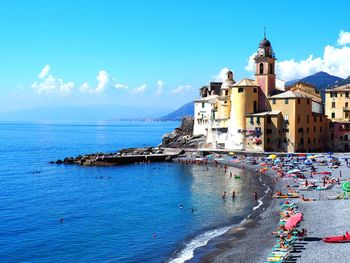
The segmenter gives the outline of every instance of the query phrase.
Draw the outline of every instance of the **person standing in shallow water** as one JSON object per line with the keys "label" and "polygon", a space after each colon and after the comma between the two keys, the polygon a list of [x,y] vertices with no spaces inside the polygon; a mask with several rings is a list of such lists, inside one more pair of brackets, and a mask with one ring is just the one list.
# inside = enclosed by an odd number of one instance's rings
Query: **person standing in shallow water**
{"label": "person standing in shallow water", "polygon": [[254,198],[257,203],[258,197],[257,192],[254,192]]}

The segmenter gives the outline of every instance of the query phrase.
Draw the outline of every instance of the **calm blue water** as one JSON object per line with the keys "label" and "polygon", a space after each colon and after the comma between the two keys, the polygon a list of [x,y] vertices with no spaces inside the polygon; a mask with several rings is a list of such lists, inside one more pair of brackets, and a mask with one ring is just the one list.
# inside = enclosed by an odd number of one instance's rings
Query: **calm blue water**
{"label": "calm blue water", "polygon": [[[50,160],[100,151],[115,151],[121,148],[160,144],[161,135],[178,127],[178,123],[151,123],[119,122],[112,124],[72,125],[31,124],[20,125],[8,124],[0,124],[0,262],[160,262],[183,256],[183,250],[190,242],[197,243],[196,238],[207,231],[231,224],[234,216],[246,213],[245,207],[252,205],[251,190],[245,191],[243,185],[248,185],[251,179],[247,174],[242,174],[242,179],[233,179],[213,167],[208,170],[204,167],[165,163],[145,165],[132,165],[116,167],[85,167],[47,164]],[[220,196],[222,191],[230,192],[235,189],[239,194],[234,202],[229,198],[224,202]],[[185,208],[179,209],[181,203]],[[40,170],[39,174],[32,173]]]}

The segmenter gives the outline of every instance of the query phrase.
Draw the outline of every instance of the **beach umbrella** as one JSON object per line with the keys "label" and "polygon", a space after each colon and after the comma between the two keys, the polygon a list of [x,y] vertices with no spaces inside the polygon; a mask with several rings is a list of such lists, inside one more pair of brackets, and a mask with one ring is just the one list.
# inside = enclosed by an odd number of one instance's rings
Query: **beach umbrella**
{"label": "beach umbrella", "polygon": [[298,213],[292,216],[286,221],[285,226],[286,229],[292,229],[300,222],[302,218],[302,214],[300,213]]}
{"label": "beach umbrella", "polygon": [[299,157],[303,157],[307,155],[304,153],[299,153],[298,155]]}
{"label": "beach umbrella", "polygon": [[235,155],[235,153],[233,152],[229,152],[229,155]]}
{"label": "beach umbrella", "polygon": [[270,159],[275,159],[278,157],[276,156],[278,155],[272,154],[267,157]]}
{"label": "beach umbrella", "polygon": [[342,189],[346,192],[350,192],[350,182],[344,182],[342,185]]}
{"label": "beach umbrella", "polygon": [[304,164],[308,165],[312,165],[312,161],[310,159],[306,159],[304,162]]}

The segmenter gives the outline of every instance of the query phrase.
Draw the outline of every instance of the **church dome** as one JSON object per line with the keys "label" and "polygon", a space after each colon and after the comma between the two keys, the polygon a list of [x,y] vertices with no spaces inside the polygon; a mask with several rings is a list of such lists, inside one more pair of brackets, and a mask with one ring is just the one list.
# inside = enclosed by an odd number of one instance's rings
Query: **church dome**
{"label": "church dome", "polygon": [[264,37],[264,39],[260,42],[259,47],[260,48],[272,47],[271,46],[271,45],[270,41],[266,39],[266,37]]}

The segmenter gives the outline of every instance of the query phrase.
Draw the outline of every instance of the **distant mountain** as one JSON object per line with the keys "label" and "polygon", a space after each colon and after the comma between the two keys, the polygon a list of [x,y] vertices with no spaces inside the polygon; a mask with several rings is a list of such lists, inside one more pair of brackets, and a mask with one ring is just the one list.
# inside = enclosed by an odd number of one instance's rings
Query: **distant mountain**
{"label": "distant mountain", "polygon": [[96,105],[92,106],[46,106],[20,110],[9,112],[0,112],[0,121],[21,122],[78,122],[101,121],[109,121],[125,119],[131,119],[135,120],[137,119],[158,118],[166,112],[170,112],[170,109],[162,108],[140,107],[136,107],[112,105]]}
{"label": "distant mountain", "polygon": [[314,85],[318,90],[324,90],[333,86],[337,83],[344,80],[342,78],[335,76],[329,74],[321,71],[314,74],[301,79],[295,80],[290,81],[286,83],[286,87],[290,86],[299,81],[302,82]]}
{"label": "distant mountain", "polygon": [[335,86],[341,86],[345,85],[350,84],[350,75],[348,78],[338,81],[335,83]]}
{"label": "distant mountain", "polygon": [[160,118],[160,120],[169,121],[176,121],[180,120],[185,116],[194,116],[194,102],[192,101],[182,106],[176,110]]}

